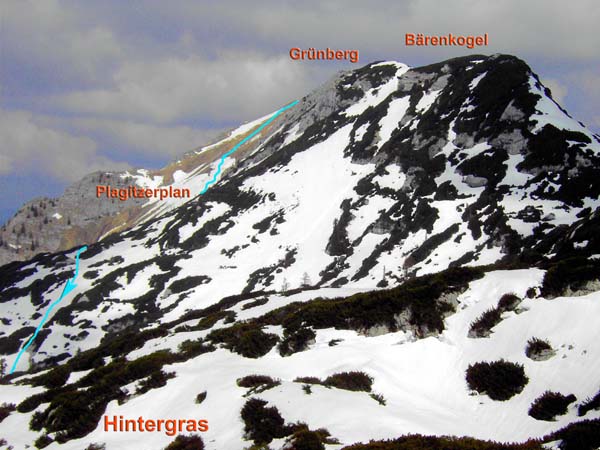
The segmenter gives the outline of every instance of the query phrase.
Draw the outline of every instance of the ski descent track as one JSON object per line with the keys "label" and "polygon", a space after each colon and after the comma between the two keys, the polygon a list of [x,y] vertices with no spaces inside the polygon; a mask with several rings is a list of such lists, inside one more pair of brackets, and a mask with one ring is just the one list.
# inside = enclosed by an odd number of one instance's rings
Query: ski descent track
{"label": "ski descent track", "polygon": [[18,362],[23,354],[32,343],[47,320],[49,315],[53,308],[61,302],[70,292],[76,288],[75,280],[77,279],[79,272],[79,255],[87,250],[87,246],[84,246],[76,252],[75,273],[72,278],[68,279],[59,298],[49,306],[47,310],[32,336],[31,337],[19,352],[11,368],[10,373],[11,375],[15,370]]}
{"label": "ski descent track", "polygon": [[[10,370],[10,375],[14,372],[19,361],[22,356],[35,339],[39,332],[46,322],[51,311],[72,291],[76,288],[75,282],[79,274],[79,255],[87,250],[87,246],[84,246],[76,252],[76,262],[75,273],[73,277],[68,279],[59,298],[55,302],[51,303],[39,324],[31,337],[19,352]],[[300,100],[296,100],[278,110],[256,129],[237,144],[230,150],[222,156],[218,164],[217,169],[211,180],[207,181],[199,195],[205,194],[211,185],[216,183],[217,179],[221,172],[225,159],[236,151],[244,144],[258,134],[267,126],[275,120],[280,114],[298,104]]]}
{"label": "ski descent track", "polygon": [[212,179],[206,182],[205,186],[200,193],[200,195],[206,193],[210,185],[216,183],[218,177],[221,172],[222,167],[226,158],[235,152],[241,146],[259,133],[276,118],[282,113],[296,105],[300,101],[297,100],[283,107],[277,111],[254,131],[237,144],[230,150],[222,156],[217,167],[217,169]]}

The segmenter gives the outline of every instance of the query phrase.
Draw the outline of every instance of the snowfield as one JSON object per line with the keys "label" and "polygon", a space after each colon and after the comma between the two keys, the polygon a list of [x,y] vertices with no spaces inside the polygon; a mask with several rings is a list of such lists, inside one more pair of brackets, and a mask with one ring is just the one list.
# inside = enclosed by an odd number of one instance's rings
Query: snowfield
{"label": "snowfield", "polygon": [[[394,437],[408,433],[467,436],[506,442],[543,436],[577,419],[574,403],[567,414],[552,422],[538,421],[527,415],[530,403],[547,389],[573,395],[580,401],[595,394],[598,387],[596,375],[600,370],[600,355],[594,323],[600,312],[600,292],[576,297],[561,297],[550,300],[524,297],[527,290],[540,285],[544,272],[538,269],[489,272],[481,279],[472,282],[468,290],[458,297],[458,311],[445,320],[446,330],[439,336],[418,340],[404,331],[369,337],[346,330],[318,329],[316,341],[308,350],[283,357],[274,349],[262,358],[250,359],[222,349],[180,364],[166,365],[165,370],[177,374],[165,387],[131,399],[122,405],[111,401],[105,415],[129,418],[191,418],[208,420],[210,429],[203,435],[207,449],[242,448],[244,426],[238,414],[246,400],[246,389],[236,386],[236,379],[251,374],[264,374],[281,380],[281,385],[256,395],[277,407],[287,422],[305,422],[313,429],[324,427],[343,444]],[[506,401],[493,401],[486,396],[469,392],[464,373],[470,363],[503,359],[524,365],[529,382],[521,393]],[[173,439],[161,433],[105,433],[102,425],[83,439],[49,445],[48,449],[77,450],[91,442],[105,442],[108,450],[134,447],[152,449],[165,447]],[[383,395],[387,405],[381,405],[364,392],[353,392],[313,385],[310,395],[294,379],[300,376],[326,377],[336,372],[363,370],[374,379],[373,392]],[[516,312],[506,313],[489,338],[467,338],[469,324],[484,311],[495,306],[504,293],[514,293],[524,299]],[[31,441],[34,433],[26,432],[31,415],[14,413],[2,422],[2,436],[18,448]],[[547,361],[532,361],[524,355],[525,343],[533,336],[549,340],[557,353]],[[175,351],[182,340],[200,336],[197,332],[165,338],[157,346],[151,341],[142,349],[132,352],[127,358],[133,359],[160,349],[170,348]],[[0,387],[3,400],[17,403],[41,389],[8,385]],[[348,290],[325,289],[321,291],[306,291],[286,299],[288,303],[301,299],[351,294]],[[259,315],[283,304],[277,295],[256,310],[248,309],[244,319]],[[207,399],[200,405],[194,404],[195,395],[207,391]],[[585,418],[600,418],[600,411],[591,411]],[[328,345],[332,339],[340,340],[335,347]]]}

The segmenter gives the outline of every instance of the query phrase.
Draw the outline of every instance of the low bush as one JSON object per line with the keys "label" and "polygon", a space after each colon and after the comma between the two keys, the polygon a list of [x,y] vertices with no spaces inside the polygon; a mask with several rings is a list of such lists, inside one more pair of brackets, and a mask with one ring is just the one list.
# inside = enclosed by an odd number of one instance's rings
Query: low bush
{"label": "low bush", "polygon": [[290,430],[285,427],[285,422],[276,407],[267,407],[267,402],[256,398],[251,398],[245,404],[241,411],[241,416],[244,423],[244,430],[247,438],[253,440],[255,444],[269,444],[273,439],[282,438],[290,434]]}
{"label": "low bush", "polygon": [[48,432],[55,433],[55,441],[63,443],[71,439],[83,437],[95,429],[109,402],[113,400],[122,401],[127,397],[121,387],[138,380],[147,379],[140,383],[141,392],[163,384],[171,375],[162,372],[163,365],[179,361],[181,356],[165,351],[159,351],[132,361],[128,361],[123,358],[114,360],[108,364],[97,368],[73,384],[62,388],[50,389],[45,392],[29,397],[19,404],[17,408],[20,412],[28,412],[33,410],[43,403],[50,403],[42,414],[36,414],[32,419],[32,425],[37,428],[45,427]]}
{"label": "low bush", "polygon": [[195,402],[196,404],[200,404],[205,400],[207,396],[207,392],[205,391],[203,391],[196,396]]}
{"label": "low bush", "polygon": [[259,358],[269,352],[278,341],[278,337],[273,334],[263,332],[259,325],[247,323],[238,323],[230,327],[218,329],[213,331],[207,336],[207,340],[217,343],[222,343],[230,350],[249,358]]}
{"label": "low bush", "polygon": [[386,401],[382,394],[371,393],[370,396],[372,398],[380,404],[380,405],[384,406],[386,405]]}
{"label": "low bush", "polygon": [[497,308],[504,311],[509,311],[514,309],[521,301],[519,297],[513,293],[508,293],[503,295],[502,295],[498,302]]}
{"label": "low bush", "polygon": [[600,262],[582,257],[574,257],[557,262],[549,267],[544,276],[541,291],[541,295],[547,298],[551,298],[562,295],[568,288],[574,290],[582,288],[587,282],[600,279]]}
{"label": "low bush", "polygon": [[308,377],[298,377],[294,379],[294,382],[309,384],[322,384],[322,382],[319,378],[310,376],[306,376]]}
{"label": "low bush", "polygon": [[284,336],[278,347],[279,353],[283,356],[288,356],[294,353],[306,350],[310,344],[315,342],[316,335],[314,331],[309,328],[303,327],[295,331],[289,332],[287,329],[284,333]]}
{"label": "low bush", "polygon": [[106,449],[106,445],[104,444],[91,443],[85,450],[104,450]]}
{"label": "low bush", "polygon": [[263,297],[265,298],[260,298],[242,305],[242,310],[245,310],[249,309],[266,304],[268,301],[268,297]]}
{"label": "low bush", "polygon": [[492,400],[507,400],[513,396],[521,392],[528,381],[522,365],[502,360],[492,362],[480,362],[470,365],[466,372],[466,380],[469,388],[483,394],[487,394]]}
{"label": "low bush", "polygon": [[213,345],[207,344],[201,339],[196,340],[187,340],[181,343],[178,348],[180,354],[183,359],[190,359],[198,356],[202,354],[211,352],[215,350],[215,348]]}
{"label": "low bush", "polygon": [[326,378],[323,383],[326,386],[336,387],[336,388],[353,391],[361,391],[370,392],[373,384],[373,378],[363,372],[357,371],[353,371],[351,372],[345,372],[334,374]]}
{"label": "low bush", "polygon": [[0,423],[12,412],[16,410],[16,404],[4,403],[0,406]]}
{"label": "low bush", "polygon": [[504,444],[465,437],[445,437],[414,435],[408,435],[394,440],[378,441],[372,441],[366,444],[360,443],[344,447],[340,450],[544,450],[539,442],[535,441],[531,441],[521,444]]}
{"label": "low bush", "polygon": [[42,449],[46,447],[52,443],[53,441],[47,434],[43,434],[38,437],[34,442],[34,446],[38,449]]}
{"label": "low bush", "polygon": [[202,438],[198,435],[178,435],[173,442],[172,442],[163,450],[204,450],[205,447]]}
{"label": "low bush", "polygon": [[481,316],[471,323],[469,333],[469,337],[484,337],[489,336],[492,328],[502,321],[502,317],[501,319],[502,311],[497,308],[493,308],[484,312]]}
{"label": "low bush", "polygon": [[48,388],[55,388],[63,386],[69,378],[71,371],[69,365],[63,364],[52,369],[44,374],[35,377],[27,381],[33,386],[44,386]]}
{"label": "low bush", "polygon": [[30,420],[29,426],[31,430],[36,431],[41,431],[44,425],[44,423],[46,419],[46,414],[40,411],[35,411]]}
{"label": "low bush", "polygon": [[572,394],[565,396],[557,392],[546,391],[546,392],[536,399],[533,402],[528,412],[530,416],[538,420],[551,421],[557,416],[566,414],[569,405],[576,400],[576,397]]}
{"label": "low bush", "polygon": [[40,404],[48,402],[55,396],[61,392],[62,392],[66,389],[58,388],[60,389],[54,389],[39,393],[26,398],[22,402],[17,405],[17,411],[21,413],[25,413],[30,412],[37,408]]}
{"label": "low bush", "polygon": [[159,388],[165,386],[168,380],[175,377],[177,375],[173,372],[164,372],[163,370],[159,370],[154,372],[148,377],[140,381],[136,390],[136,394],[143,394],[153,389]]}
{"label": "low bush", "polygon": [[317,432],[306,429],[301,429],[303,430],[296,431],[292,436],[289,442],[290,442],[291,447],[287,447],[296,450],[324,450],[325,448],[320,436]]}
{"label": "low bush", "polygon": [[536,360],[543,359],[547,356],[551,356],[553,353],[553,349],[551,345],[547,340],[543,340],[536,337],[532,337],[532,338],[528,340],[525,350],[525,353],[528,358]]}
{"label": "low bush", "polygon": [[578,415],[583,416],[591,410],[600,410],[600,389],[592,398],[588,398],[578,406]]}
{"label": "low bush", "polygon": [[271,389],[281,384],[282,383],[278,380],[265,375],[251,375],[244,377],[237,380],[238,386],[243,387],[249,388],[248,392],[243,396],[245,397]]}
{"label": "low bush", "polygon": [[176,280],[171,283],[167,289],[171,292],[177,294],[196,287],[200,285],[205,284],[211,281],[210,277],[203,275],[197,276],[190,276],[182,279]]}
{"label": "low bush", "polygon": [[96,348],[85,351],[73,357],[67,364],[71,371],[80,371],[99,368],[104,365],[103,357],[109,357],[118,358],[142,347],[147,341],[168,335],[168,331],[161,327],[141,331],[137,330],[126,330],[122,332],[108,341],[104,342]]}
{"label": "low bush", "polygon": [[209,315],[201,319],[198,324],[185,331],[200,330],[206,330],[212,328],[219,320],[223,320],[224,324],[235,320],[235,312],[231,311],[220,311]]}
{"label": "low bush", "polygon": [[548,441],[561,440],[560,450],[597,450],[600,446],[600,419],[593,420],[584,420],[576,423],[572,423],[552,434],[543,440]]}
{"label": "low bush", "polygon": [[280,381],[272,378],[272,377],[265,375],[247,375],[247,376],[240,378],[236,380],[236,384],[240,387],[248,388],[252,388],[257,387],[263,385],[276,385],[280,384]]}
{"label": "low bush", "polygon": [[325,299],[317,298],[308,302],[295,302],[267,313],[256,321],[264,325],[281,325],[289,332],[305,327],[316,329],[331,328],[364,331],[372,327],[385,326],[392,332],[398,331],[401,326],[396,319],[399,314],[406,314],[408,318],[408,326],[420,337],[442,332],[444,328],[444,318],[455,309],[452,304],[442,300],[443,294],[460,291],[466,288],[470,282],[483,276],[484,269],[457,267],[436,274],[413,278],[404,282],[401,286],[390,289],[357,294],[344,298]]}

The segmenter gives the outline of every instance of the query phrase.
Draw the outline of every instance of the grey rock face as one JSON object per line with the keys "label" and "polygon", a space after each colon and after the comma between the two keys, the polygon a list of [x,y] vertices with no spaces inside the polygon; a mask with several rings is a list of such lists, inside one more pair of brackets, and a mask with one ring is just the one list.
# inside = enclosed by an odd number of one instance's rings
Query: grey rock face
{"label": "grey rock face", "polygon": [[97,224],[101,219],[115,214],[129,207],[142,204],[144,199],[129,199],[125,201],[96,197],[96,185],[109,185],[116,188],[123,188],[134,184],[131,178],[123,177],[124,173],[117,172],[109,173],[97,172],[88,175],[68,187],[62,196],[57,198],[37,198],[27,203],[10,219],[0,228],[0,265],[16,260],[26,260],[39,253],[48,252],[55,252],[71,242],[71,246],[95,241],[98,237],[87,231],[91,225]]}

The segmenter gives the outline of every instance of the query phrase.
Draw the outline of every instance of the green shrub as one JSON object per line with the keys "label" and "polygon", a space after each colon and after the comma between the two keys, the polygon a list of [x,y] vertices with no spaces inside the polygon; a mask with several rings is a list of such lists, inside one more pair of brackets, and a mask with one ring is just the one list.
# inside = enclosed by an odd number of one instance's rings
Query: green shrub
{"label": "green shrub", "polygon": [[325,299],[319,298],[303,303],[295,302],[267,313],[257,321],[265,325],[282,325],[289,334],[304,327],[315,329],[332,328],[362,331],[377,326],[385,326],[391,331],[398,331],[398,324],[395,317],[399,314],[409,312],[409,325],[415,329],[418,336],[423,336],[444,331],[444,317],[450,312],[454,311],[454,307],[449,303],[439,300],[442,295],[449,292],[456,292],[466,288],[469,282],[483,275],[484,270],[480,268],[452,268],[433,275],[428,275],[408,280],[396,288],[356,294],[345,298]]}
{"label": "green shrub", "polygon": [[19,411],[28,412],[36,408],[42,403],[50,403],[42,414],[36,414],[32,420],[33,427],[40,428],[44,427],[47,431],[56,433],[55,439],[58,443],[63,443],[71,439],[83,437],[96,428],[99,421],[106,409],[106,405],[113,400],[122,401],[126,397],[121,387],[138,380],[150,377],[140,384],[140,390],[144,392],[165,382],[170,375],[162,372],[163,365],[179,361],[179,356],[166,351],[159,351],[132,361],[117,359],[106,365],[95,369],[72,385],[57,389],[52,389],[24,400],[18,407]]}
{"label": "green shrub", "polygon": [[198,435],[191,435],[187,436],[183,435],[178,435],[173,442],[170,443],[164,450],[204,450],[205,447],[202,438]]}
{"label": "green shrub", "polygon": [[236,384],[240,387],[248,388],[252,388],[257,387],[263,385],[279,385],[280,381],[272,378],[272,377],[265,375],[247,375],[247,376],[240,378],[236,380]]}
{"label": "green shrub", "polygon": [[502,295],[498,302],[497,308],[501,310],[506,311],[513,310],[521,301],[519,297],[513,293],[509,293]]}
{"label": "green shrub", "polygon": [[600,446],[600,419],[586,420],[580,422],[572,423],[547,437],[544,441],[562,440],[560,446],[561,450],[597,450]]}
{"label": "green shrub", "polygon": [[140,381],[136,390],[136,394],[143,394],[149,391],[149,390],[159,388],[165,386],[168,379],[174,378],[177,375],[173,372],[164,372],[163,370],[159,370],[154,372],[148,377]]}
{"label": "green shrub", "polygon": [[302,429],[294,433],[290,441],[292,447],[288,447],[291,449],[298,450],[324,450],[325,448],[324,444],[322,443],[321,438],[317,432],[306,429]]}
{"label": "green shrub", "polygon": [[223,343],[225,347],[243,356],[250,358],[259,358],[269,352],[278,341],[278,337],[273,334],[263,332],[260,326],[252,323],[238,323],[233,326],[212,331],[206,338],[214,343]]}
{"label": "green shrub", "polygon": [[106,341],[96,348],[85,351],[75,356],[67,363],[71,371],[80,371],[99,368],[104,365],[104,358],[110,356],[114,358],[118,358],[142,347],[147,341],[158,338],[168,336],[168,331],[161,327],[141,331],[137,330],[126,330]]}
{"label": "green shrub", "polygon": [[528,288],[526,292],[526,297],[530,299],[532,299],[536,297],[537,296],[537,292],[536,288],[530,287],[532,288]]}
{"label": "green shrub", "polygon": [[531,441],[521,444],[504,444],[465,437],[445,437],[414,435],[408,435],[394,440],[378,441],[372,441],[366,444],[361,443],[343,447],[342,450],[544,450],[539,442]]}
{"label": "green shrub", "polygon": [[252,440],[257,444],[267,444],[276,438],[282,438],[288,435],[290,431],[284,426],[284,421],[276,407],[267,407],[267,401],[252,398],[247,401],[241,411],[241,416],[245,425],[244,430],[248,439]]}
{"label": "green shrub", "polygon": [[363,372],[357,371],[353,371],[351,372],[345,372],[334,374],[326,378],[323,383],[326,386],[336,387],[336,388],[353,391],[363,391],[370,392],[372,387],[373,378]]}
{"label": "green shrub", "polygon": [[372,398],[380,404],[380,405],[385,406],[386,404],[385,398],[381,394],[371,393],[370,396]]}
{"label": "green shrub", "polygon": [[3,403],[0,407],[0,423],[12,412],[16,410],[16,406],[15,404]]}
{"label": "green shrub", "polygon": [[294,353],[306,350],[312,341],[314,343],[316,336],[315,332],[309,328],[303,327],[299,329],[291,332],[287,330],[284,333],[284,338],[278,345],[279,353],[283,356],[288,356]]}
{"label": "green shrub", "polygon": [[498,400],[507,400],[513,396],[521,392],[528,381],[522,365],[501,360],[493,362],[479,362],[469,366],[466,372],[466,380],[470,389],[474,390],[482,394],[487,394],[491,399]]}
{"label": "green shrub", "polygon": [[52,443],[54,441],[46,434],[42,435],[40,435],[34,442],[34,446],[38,449],[42,449],[46,447]]}
{"label": "green shrub", "polygon": [[219,320],[223,319],[224,323],[227,323],[235,320],[235,312],[231,311],[218,311],[207,316],[201,319],[196,325],[192,327],[188,327],[186,331],[199,330],[206,330],[212,328]]}
{"label": "green shrub", "polygon": [[203,275],[197,276],[190,276],[182,279],[176,280],[169,285],[167,289],[176,294],[189,290],[203,284],[205,284],[211,281],[210,277]]}
{"label": "green shrub", "polygon": [[21,413],[25,413],[30,412],[37,408],[41,404],[47,402],[57,394],[65,390],[63,389],[54,389],[39,393],[26,398],[20,403],[17,406],[17,411]]}
{"label": "green shrub", "polygon": [[600,262],[581,257],[575,257],[560,261],[549,267],[544,276],[541,292],[541,295],[547,298],[551,298],[562,295],[567,288],[575,290],[582,288],[589,281],[600,279]]}
{"label": "green shrub", "polygon": [[44,425],[46,418],[46,414],[40,411],[35,411],[31,418],[29,426],[30,429],[34,431],[41,431]]}
{"label": "green shrub", "polygon": [[232,346],[235,351],[243,356],[250,358],[258,358],[268,353],[278,341],[277,335],[265,333],[259,329],[253,329],[241,335],[238,342]]}
{"label": "green shrub", "polygon": [[584,416],[588,411],[593,410],[600,410],[600,390],[591,398],[587,398],[578,408],[578,416]]}
{"label": "green shrub", "polygon": [[251,375],[238,379],[237,382],[238,386],[243,387],[250,388],[248,392],[243,396],[245,397],[254,394],[266,391],[281,384],[281,382],[268,376],[262,375]]}
{"label": "green shrub", "polygon": [[268,301],[268,297],[263,297],[265,298],[260,298],[242,305],[242,310],[245,310],[249,309],[266,304]]}
{"label": "green shrub", "polygon": [[132,361],[128,361],[123,359],[118,359],[113,361],[107,365],[96,369],[85,376],[76,384],[80,386],[96,386],[103,384],[110,386],[122,386],[145,377],[149,376],[163,368],[163,365],[170,364],[179,360],[178,356],[167,350],[161,350],[148,355],[145,355]]}
{"label": "green shrub", "polygon": [[538,420],[550,421],[554,420],[556,416],[566,414],[568,409],[568,405],[575,401],[576,397],[572,394],[565,396],[557,392],[546,391],[546,392],[536,399],[533,402],[528,412],[530,416]]}
{"label": "green shrub", "polygon": [[203,391],[196,396],[196,401],[195,399],[196,404],[200,404],[205,400],[207,396],[207,392],[205,391]]}
{"label": "green shrub", "polygon": [[502,321],[501,317],[502,313],[501,309],[493,308],[484,312],[481,316],[471,323],[469,333],[469,337],[485,337],[489,335],[492,328]]}
{"label": "green shrub", "polygon": [[56,438],[57,442],[65,442],[70,439],[84,436],[95,429],[99,420],[104,412],[108,399],[117,398],[117,396],[107,392],[103,392],[98,388],[91,388],[83,391],[73,390],[61,393],[55,397],[47,408],[44,413],[46,419],[44,425],[47,431],[52,432],[62,433],[59,440],[58,433]]}
{"label": "green shrub", "polygon": [[215,347],[209,344],[207,344],[201,339],[196,340],[187,340],[183,342],[179,345],[178,349],[183,360],[194,358],[202,354],[211,352],[215,350]]}
{"label": "green shrub", "polygon": [[535,359],[545,354],[549,355],[553,353],[553,349],[549,342],[545,340],[540,339],[536,337],[532,337],[534,338],[529,339],[526,346],[525,351],[526,356],[531,359]]}
{"label": "green shrub", "polygon": [[32,386],[44,386],[48,388],[55,388],[63,386],[69,378],[71,371],[69,365],[64,364],[59,366],[58,366],[44,374],[40,375],[28,380]]}
{"label": "green shrub", "polygon": [[294,379],[294,382],[309,384],[323,384],[321,380],[319,378],[315,377],[307,376],[309,377],[298,377]]}

